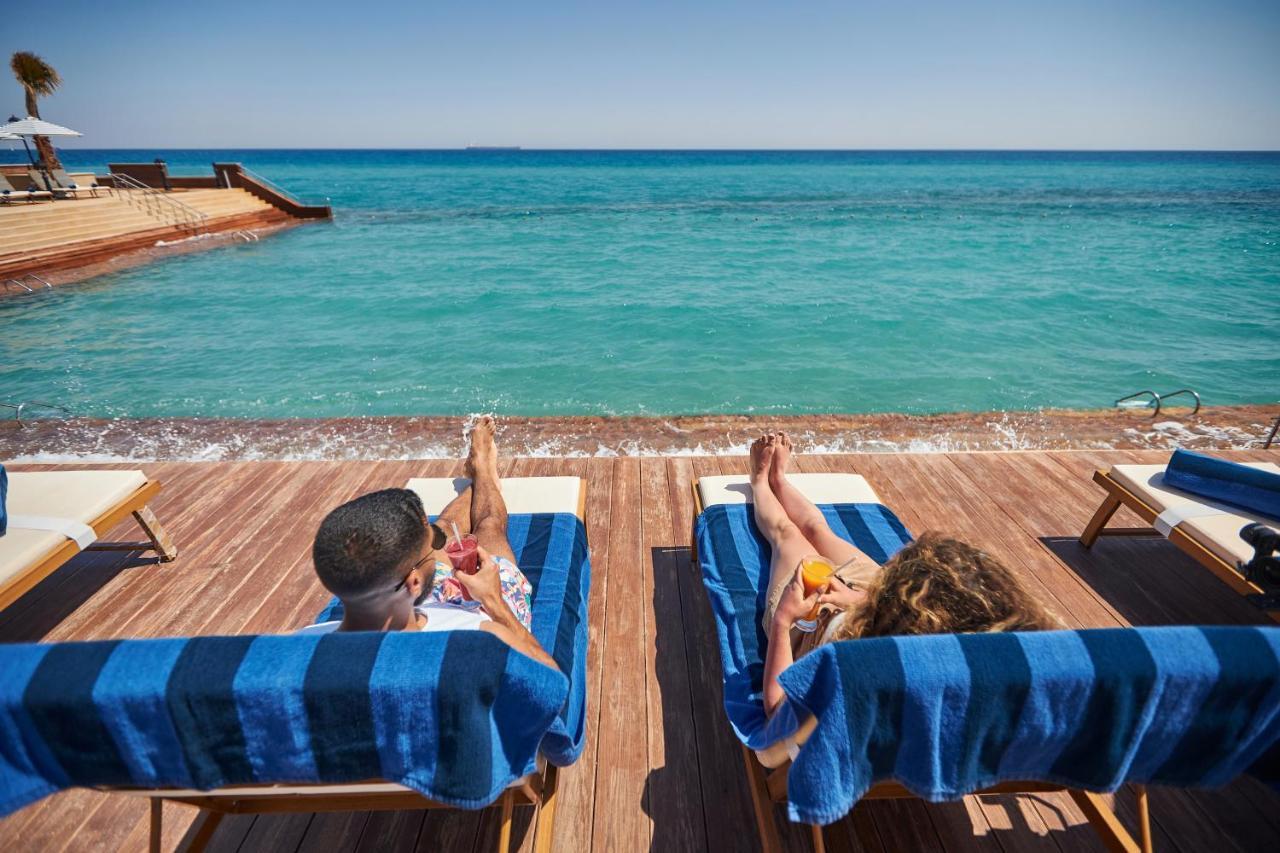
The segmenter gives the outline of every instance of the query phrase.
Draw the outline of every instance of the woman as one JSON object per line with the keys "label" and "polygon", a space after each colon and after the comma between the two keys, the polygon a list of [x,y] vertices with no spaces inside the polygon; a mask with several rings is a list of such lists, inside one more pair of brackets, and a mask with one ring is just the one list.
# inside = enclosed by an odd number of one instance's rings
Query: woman
{"label": "woman", "polygon": [[[915,634],[1040,630],[1059,627],[1056,619],[1030,596],[1010,570],[994,557],[955,539],[928,532],[896,554],[882,567],[833,532],[819,509],[786,480],[793,444],[784,432],[758,438],[751,447],[751,481],[757,526],[772,546],[770,586],[764,619],[769,640],[764,679],[765,708],[770,715],[785,697],[776,678],[794,661],[794,624],[818,606],[827,611],[815,636],[817,643],[860,637]],[[799,566],[803,557],[819,554],[841,567],[825,592],[806,595]]]}

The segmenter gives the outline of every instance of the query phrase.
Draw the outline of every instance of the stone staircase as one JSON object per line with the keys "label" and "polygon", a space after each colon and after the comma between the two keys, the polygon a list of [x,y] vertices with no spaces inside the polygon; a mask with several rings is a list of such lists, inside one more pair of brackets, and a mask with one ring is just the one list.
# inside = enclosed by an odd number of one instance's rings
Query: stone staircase
{"label": "stone staircase", "polygon": [[[102,189],[98,197],[31,203],[16,201],[0,205],[0,278],[7,278],[21,271],[40,271],[62,266],[72,257],[82,263],[96,255],[107,256],[154,245],[158,240],[174,240],[193,235],[192,230],[150,212],[141,204]],[[287,221],[289,215],[243,189],[211,189],[178,189],[167,195],[208,216],[202,227],[207,232],[239,230]]]}

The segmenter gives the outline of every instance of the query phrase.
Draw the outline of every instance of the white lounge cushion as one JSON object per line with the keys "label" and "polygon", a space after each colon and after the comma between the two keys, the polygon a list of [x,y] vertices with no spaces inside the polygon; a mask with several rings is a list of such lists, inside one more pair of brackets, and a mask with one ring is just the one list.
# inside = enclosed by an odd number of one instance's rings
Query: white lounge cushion
{"label": "white lounge cushion", "polygon": [[0,537],[0,584],[24,572],[60,547],[69,538],[61,533],[47,530],[27,530],[16,525],[16,518],[22,516],[53,517],[89,525],[148,482],[141,471],[100,471],[68,471],[8,472],[9,488],[6,506],[10,519],[7,535]]}
{"label": "white lounge cushion", "polygon": [[[1239,531],[1246,524],[1258,521],[1275,527],[1277,521],[1165,486],[1163,480],[1166,465],[1114,465],[1110,473],[1116,481],[1158,513],[1170,511],[1168,517],[1179,528],[1229,564],[1250,559],[1254,550],[1239,537]],[[1280,466],[1269,463],[1243,463],[1253,468],[1280,473]]]}
{"label": "white lounge cushion", "polygon": [[[510,477],[501,479],[501,489],[508,513],[516,514],[539,513],[567,513],[578,515],[580,508],[583,481],[577,477],[560,476],[556,477]],[[419,495],[428,514],[436,515],[452,500],[470,485],[470,480],[463,478],[411,478],[405,487],[414,491]]]}
{"label": "white lounge cushion", "polygon": [[[815,504],[851,503],[881,503],[874,490],[864,477],[855,474],[837,473],[798,473],[787,476],[790,483]],[[720,504],[742,504],[752,502],[750,481],[746,475],[717,475],[698,478],[699,494],[704,508]]]}

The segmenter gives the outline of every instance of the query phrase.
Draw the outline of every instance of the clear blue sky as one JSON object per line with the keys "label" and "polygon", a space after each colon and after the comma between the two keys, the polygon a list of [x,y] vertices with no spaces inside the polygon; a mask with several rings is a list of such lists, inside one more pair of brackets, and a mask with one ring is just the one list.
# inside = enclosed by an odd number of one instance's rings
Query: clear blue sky
{"label": "clear blue sky", "polygon": [[[586,148],[1280,148],[1280,0],[1049,2],[998,0],[895,2],[745,0],[608,2],[367,0],[51,1],[21,5],[11,0],[1,10],[0,49],[36,51],[62,72],[64,88],[42,106],[45,117],[84,131],[79,147],[452,147],[473,143]],[[0,84],[0,110],[22,112],[21,89],[7,73]]]}

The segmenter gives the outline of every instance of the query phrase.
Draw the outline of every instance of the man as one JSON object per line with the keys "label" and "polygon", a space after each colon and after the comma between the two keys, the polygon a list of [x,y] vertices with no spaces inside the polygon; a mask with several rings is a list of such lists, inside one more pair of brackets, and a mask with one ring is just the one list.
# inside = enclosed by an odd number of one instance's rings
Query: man
{"label": "man", "polygon": [[[423,630],[484,630],[500,638],[511,647],[547,665],[558,666],[511,610],[502,594],[501,569],[515,570],[513,552],[506,536],[507,514],[498,479],[494,419],[485,415],[473,428],[466,472],[473,484],[445,507],[436,524],[428,521],[419,497],[408,489],[389,489],[366,494],[336,508],[322,521],[313,546],[313,561],[321,583],[343,602],[343,620],[309,626],[301,632]],[[437,564],[451,565],[443,549],[454,524],[462,535],[472,534],[478,542],[479,567],[474,574],[453,573],[453,577],[481,607],[479,611],[441,602],[422,603],[431,591]]]}

